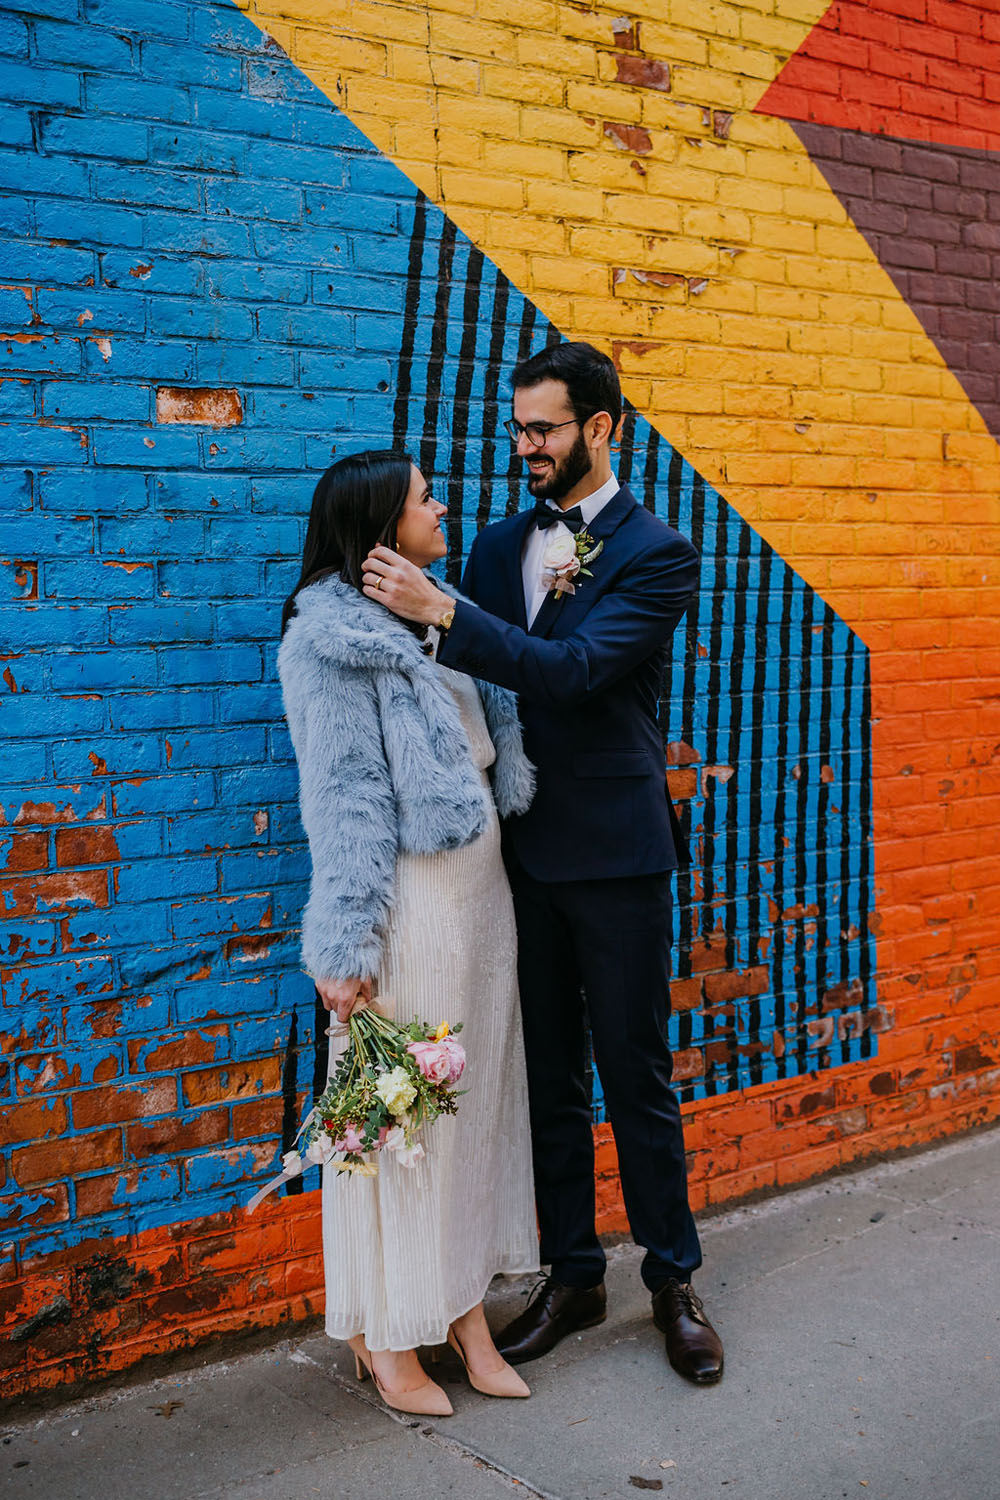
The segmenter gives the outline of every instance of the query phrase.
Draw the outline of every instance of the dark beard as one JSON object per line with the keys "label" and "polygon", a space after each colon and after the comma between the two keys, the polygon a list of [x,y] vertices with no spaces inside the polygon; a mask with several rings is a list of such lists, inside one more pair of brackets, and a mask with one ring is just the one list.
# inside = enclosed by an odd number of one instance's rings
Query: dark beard
{"label": "dark beard", "polygon": [[571,450],[561,462],[553,461],[553,469],[545,476],[534,476],[529,473],[527,485],[530,494],[537,499],[549,500],[559,503],[591,470],[592,466],[585,438],[581,430]]}

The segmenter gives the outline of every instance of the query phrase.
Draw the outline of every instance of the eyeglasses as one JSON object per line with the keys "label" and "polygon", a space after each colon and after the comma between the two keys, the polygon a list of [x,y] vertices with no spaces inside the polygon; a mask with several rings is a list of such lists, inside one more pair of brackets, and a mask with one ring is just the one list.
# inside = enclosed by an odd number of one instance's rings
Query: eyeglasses
{"label": "eyeglasses", "polygon": [[559,423],[535,422],[521,425],[515,418],[504,421],[503,425],[509,436],[511,441],[516,444],[522,434],[526,436],[530,444],[537,449],[543,447],[550,433],[568,425],[581,425],[576,418]]}

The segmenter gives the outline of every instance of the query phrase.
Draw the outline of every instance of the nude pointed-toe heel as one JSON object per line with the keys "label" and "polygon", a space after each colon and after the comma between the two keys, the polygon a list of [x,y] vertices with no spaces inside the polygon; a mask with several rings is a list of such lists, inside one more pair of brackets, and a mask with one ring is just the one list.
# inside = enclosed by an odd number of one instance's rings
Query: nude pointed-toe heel
{"label": "nude pointed-toe heel", "polygon": [[505,1362],[501,1370],[482,1374],[474,1374],[470,1368],[464,1352],[454,1331],[449,1328],[447,1341],[459,1356],[471,1386],[480,1393],[491,1396],[505,1398],[526,1398],[530,1396],[530,1388],[511,1366]]}
{"label": "nude pointed-toe heel", "polygon": [[408,1391],[397,1393],[388,1391],[383,1385],[374,1369],[370,1354],[362,1340],[350,1340],[349,1344],[354,1355],[357,1378],[362,1382],[367,1376],[371,1377],[382,1400],[390,1408],[407,1414],[443,1417],[453,1415],[453,1408],[445,1392],[429,1378],[420,1386]]}

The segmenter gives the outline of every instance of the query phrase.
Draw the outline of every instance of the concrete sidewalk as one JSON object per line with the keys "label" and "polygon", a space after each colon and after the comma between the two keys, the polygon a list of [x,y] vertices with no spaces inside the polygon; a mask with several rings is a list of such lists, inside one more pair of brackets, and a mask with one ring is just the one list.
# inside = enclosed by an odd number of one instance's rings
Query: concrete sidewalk
{"label": "concrete sidewalk", "polygon": [[[531,1402],[490,1401],[469,1390],[449,1356],[436,1370],[457,1407],[453,1418],[430,1423],[395,1417],[353,1380],[346,1349],[317,1334],[290,1339],[262,1352],[92,1398],[7,1428],[0,1463],[4,1494],[42,1500],[416,1500],[503,1500],[513,1494],[562,1500],[625,1500],[649,1489],[690,1500],[730,1496],[752,1500],[997,1500],[1000,1495],[1000,1129],[810,1188],[704,1222],[705,1267],[695,1283],[727,1344],[727,1373],[719,1388],[690,1388],[667,1367],[638,1274],[639,1253],[629,1244],[612,1250],[607,1324],[566,1341],[550,1356],[524,1369],[534,1391]],[[524,1287],[511,1281],[489,1299],[497,1323],[521,1305]]]}

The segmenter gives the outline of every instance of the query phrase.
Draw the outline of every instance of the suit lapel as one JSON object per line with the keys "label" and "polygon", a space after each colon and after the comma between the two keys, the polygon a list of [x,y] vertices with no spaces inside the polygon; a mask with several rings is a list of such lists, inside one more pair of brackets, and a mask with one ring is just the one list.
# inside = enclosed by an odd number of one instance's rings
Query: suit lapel
{"label": "suit lapel", "polygon": [[[603,551],[591,566],[592,578],[577,579],[577,593],[560,598],[551,590],[543,603],[528,634],[548,637],[567,611],[574,622],[584,614],[600,594],[600,569],[604,556]],[[628,486],[622,486],[585,529],[596,545],[608,541],[637,503]]]}

